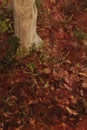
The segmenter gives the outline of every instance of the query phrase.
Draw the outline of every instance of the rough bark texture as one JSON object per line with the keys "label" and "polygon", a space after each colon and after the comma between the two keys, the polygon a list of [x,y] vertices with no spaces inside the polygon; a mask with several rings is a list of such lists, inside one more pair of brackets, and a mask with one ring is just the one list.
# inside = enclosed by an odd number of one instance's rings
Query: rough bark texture
{"label": "rough bark texture", "polygon": [[16,36],[20,38],[20,42],[22,47],[23,47],[27,50],[29,50],[29,48],[32,44],[36,44],[36,46],[40,45],[38,44],[42,42],[41,38],[37,35],[36,29],[37,15],[37,9],[35,0],[12,0],[13,11],[14,15],[14,27]]}

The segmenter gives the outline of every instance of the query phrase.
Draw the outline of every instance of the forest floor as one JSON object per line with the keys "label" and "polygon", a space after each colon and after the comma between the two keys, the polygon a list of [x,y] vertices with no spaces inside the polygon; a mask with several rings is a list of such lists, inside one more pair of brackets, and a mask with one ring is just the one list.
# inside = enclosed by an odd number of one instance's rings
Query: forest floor
{"label": "forest floor", "polygon": [[[38,24],[37,28],[38,32],[41,37],[45,41],[45,45],[42,49],[38,51],[35,47],[32,47],[29,53],[29,55],[21,59],[17,59],[15,55],[11,54],[11,56],[6,56],[8,47],[7,42],[9,35],[6,33],[0,35],[0,130],[87,130],[87,0],[55,0],[43,0],[43,3],[39,3],[38,8],[39,12],[38,19]],[[4,16],[7,17],[7,15]]]}

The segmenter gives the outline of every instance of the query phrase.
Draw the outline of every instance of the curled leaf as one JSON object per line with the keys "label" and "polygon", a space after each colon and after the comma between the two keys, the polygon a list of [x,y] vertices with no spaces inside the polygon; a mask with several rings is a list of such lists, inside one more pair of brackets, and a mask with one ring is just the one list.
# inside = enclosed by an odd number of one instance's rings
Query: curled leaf
{"label": "curled leaf", "polygon": [[75,116],[79,114],[74,110],[68,107],[66,107],[66,109],[69,113],[70,115],[74,115]]}
{"label": "curled leaf", "polygon": [[83,73],[84,72],[79,72],[79,75],[87,78],[87,74]]}

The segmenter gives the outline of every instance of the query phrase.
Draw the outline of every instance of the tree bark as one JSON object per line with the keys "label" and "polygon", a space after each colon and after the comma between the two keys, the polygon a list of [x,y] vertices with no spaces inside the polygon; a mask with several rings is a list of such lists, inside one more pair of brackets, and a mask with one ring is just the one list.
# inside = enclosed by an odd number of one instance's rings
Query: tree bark
{"label": "tree bark", "polygon": [[25,48],[26,51],[28,51],[30,46],[32,46],[32,44],[36,44],[37,48],[41,42],[42,44],[42,42],[41,38],[37,35],[36,29],[37,19],[37,13],[36,0],[11,0],[12,2],[13,9],[14,19],[14,25],[15,35],[20,39],[21,47]]}

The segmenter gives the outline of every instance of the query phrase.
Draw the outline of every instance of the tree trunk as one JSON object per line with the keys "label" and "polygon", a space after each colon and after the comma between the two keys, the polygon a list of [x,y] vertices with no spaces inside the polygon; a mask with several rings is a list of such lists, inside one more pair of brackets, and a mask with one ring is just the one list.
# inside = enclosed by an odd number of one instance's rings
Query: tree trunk
{"label": "tree trunk", "polygon": [[28,51],[30,46],[32,46],[32,44],[36,44],[36,46],[39,46],[40,42],[41,44],[42,42],[41,38],[37,35],[36,29],[37,17],[37,13],[36,0],[12,0],[13,11],[14,17],[14,25],[15,35],[20,39],[21,47],[25,48],[26,51]]}

